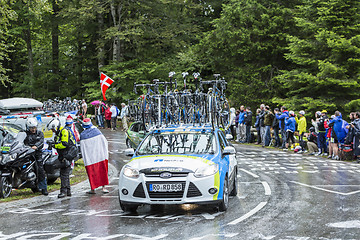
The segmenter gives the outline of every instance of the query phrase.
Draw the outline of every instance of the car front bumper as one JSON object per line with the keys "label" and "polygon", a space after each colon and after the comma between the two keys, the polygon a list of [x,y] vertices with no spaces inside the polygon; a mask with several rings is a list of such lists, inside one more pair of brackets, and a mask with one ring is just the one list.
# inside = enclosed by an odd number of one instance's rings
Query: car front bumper
{"label": "car front bumper", "polygon": [[[121,173],[119,180],[119,198],[122,203],[131,204],[205,204],[214,204],[218,202],[222,196],[220,186],[219,175],[217,174],[201,178],[195,178],[192,172],[183,177],[174,177],[166,179],[158,177],[148,176],[142,174],[136,179],[126,177]],[[158,183],[162,184],[175,183],[182,184],[182,191],[172,192],[158,192],[150,191],[150,184],[158,184]],[[209,189],[216,189],[216,193],[210,194]]]}

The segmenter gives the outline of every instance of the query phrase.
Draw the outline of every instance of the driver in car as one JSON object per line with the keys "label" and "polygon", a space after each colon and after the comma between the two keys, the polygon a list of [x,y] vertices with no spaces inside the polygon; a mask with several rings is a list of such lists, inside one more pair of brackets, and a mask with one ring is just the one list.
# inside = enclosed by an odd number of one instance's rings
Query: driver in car
{"label": "driver in car", "polygon": [[28,118],[26,122],[26,132],[27,136],[24,141],[24,145],[25,144],[29,146],[33,149],[35,150],[35,159],[36,157],[35,167],[37,170],[38,186],[38,188],[44,196],[48,195],[47,186],[46,173],[45,175],[44,165],[42,161],[42,150],[44,143],[44,135],[42,131],[37,130],[38,122],[35,118]]}

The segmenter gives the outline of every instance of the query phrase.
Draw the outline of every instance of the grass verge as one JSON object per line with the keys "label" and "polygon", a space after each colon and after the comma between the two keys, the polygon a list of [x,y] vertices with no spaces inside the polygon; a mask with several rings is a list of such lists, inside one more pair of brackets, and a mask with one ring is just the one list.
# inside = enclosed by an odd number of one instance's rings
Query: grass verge
{"label": "grass verge", "polygon": [[[82,159],[79,159],[79,160],[75,162],[75,166],[73,170],[71,175],[70,182],[71,185],[79,183],[87,179],[87,174],[85,168],[84,163]],[[24,199],[29,198],[36,196],[41,195],[41,193],[33,193],[31,189],[27,188],[25,189],[14,189],[9,197],[5,199],[0,199],[0,202],[8,202],[16,200]],[[48,186],[48,192],[51,192],[59,190],[61,185],[60,184],[60,178],[58,178],[53,184],[49,185]]]}

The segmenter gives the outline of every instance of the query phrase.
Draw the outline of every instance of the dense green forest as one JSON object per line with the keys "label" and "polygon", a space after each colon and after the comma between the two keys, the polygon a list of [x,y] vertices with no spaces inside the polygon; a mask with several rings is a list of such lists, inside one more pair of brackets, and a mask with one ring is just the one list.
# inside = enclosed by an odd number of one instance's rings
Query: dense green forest
{"label": "dense green forest", "polygon": [[90,101],[101,98],[99,73],[104,72],[116,82],[108,89],[107,96],[111,101],[118,102],[136,98],[132,90],[134,82],[149,82],[155,78],[166,80],[170,71],[175,71],[177,79],[181,80],[181,72],[200,72],[203,79],[211,79],[214,73],[219,73],[229,82],[227,92],[231,102],[236,108],[241,104],[255,108],[261,103],[276,107],[284,104],[294,110],[304,110],[310,114],[317,110],[327,109],[330,113],[338,109],[345,112],[360,110],[360,98],[358,94],[360,84],[360,2],[356,0],[146,0],[21,0],[0,0],[0,62],[1,98],[17,96],[32,97],[41,100],[57,97],[85,98]]}

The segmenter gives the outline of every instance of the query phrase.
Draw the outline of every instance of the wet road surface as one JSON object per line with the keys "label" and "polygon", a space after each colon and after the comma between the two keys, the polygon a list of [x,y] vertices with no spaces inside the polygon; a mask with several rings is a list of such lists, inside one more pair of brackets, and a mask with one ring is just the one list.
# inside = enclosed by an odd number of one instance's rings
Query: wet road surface
{"label": "wet road surface", "polygon": [[117,174],[123,165],[131,159],[122,153],[126,149],[124,132],[103,131],[109,142],[111,173],[110,194],[102,194],[100,188],[95,195],[85,194],[89,187],[87,182],[73,187],[73,196],[63,199],[57,199],[58,192],[51,193],[48,197],[40,196],[33,199],[14,203],[0,203],[0,239],[127,239],[360,239],[360,164],[330,160],[322,158],[244,145],[236,145],[238,166],[238,195],[230,199],[230,206],[226,213],[218,212],[211,206],[190,205],[168,206],[141,206],[136,214],[124,213],[120,208],[118,198]]}

